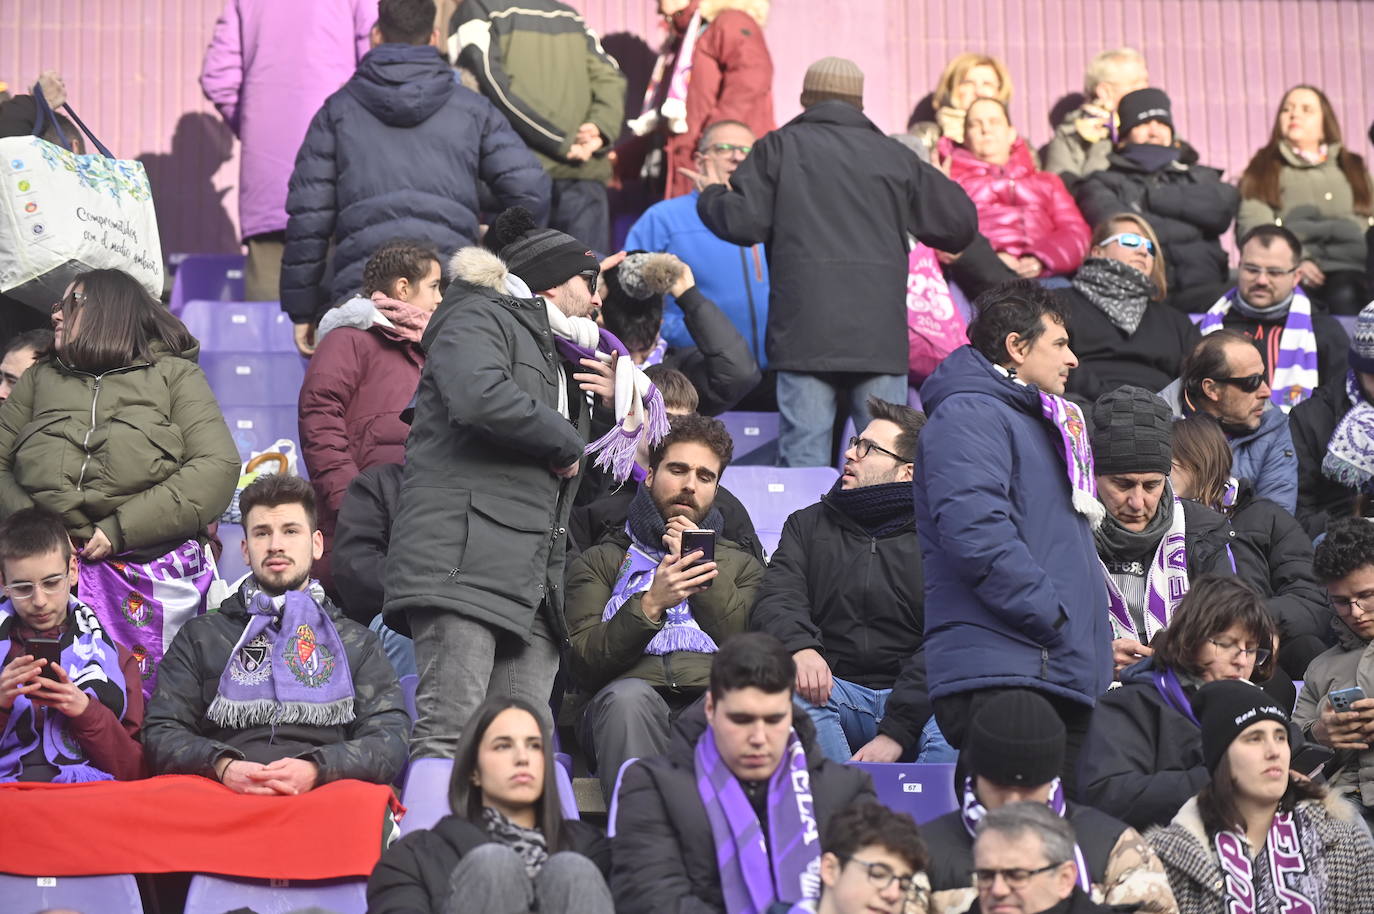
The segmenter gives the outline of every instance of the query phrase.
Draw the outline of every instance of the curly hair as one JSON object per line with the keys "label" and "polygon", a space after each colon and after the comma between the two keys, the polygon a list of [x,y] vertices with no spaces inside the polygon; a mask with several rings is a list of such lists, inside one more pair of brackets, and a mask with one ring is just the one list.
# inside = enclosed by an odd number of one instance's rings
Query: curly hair
{"label": "curly hair", "polygon": [[926,846],[912,817],[908,814],[895,812],[878,803],[870,802],[848,806],[832,817],[826,829],[822,846],[825,852],[834,854],[846,863],[857,852],[866,847],[881,847],[903,860],[916,872],[925,871],[929,858]]}
{"label": "curly hair", "polygon": [[669,447],[675,444],[689,442],[702,444],[715,453],[720,460],[720,470],[722,474],[731,461],[733,454],[733,444],[731,436],[723,423],[716,419],[696,414],[689,414],[671,418],[669,433],[649,450],[649,468],[657,468]]}
{"label": "curly hair", "polygon": [[1362,567],[1374,564],[1374,522],[1359,516],[1333,521],[1328,527],[1325,539],[1316,547],[1313,564],[1313,572],[1322,583],[1327,584],[1342,579]]}
{"label": "curly hair", "polygon": [[395,240],[385,244],[374,252],[365,265],[363,275],[363,295],[368,296],[379,291],[388,296],[393,296],[395,283],[400,279],[407,279],[412,285],[420,283],[428,271],[430,262],[441,263],[440,257],[436,250],[422,242],[407,240]]}

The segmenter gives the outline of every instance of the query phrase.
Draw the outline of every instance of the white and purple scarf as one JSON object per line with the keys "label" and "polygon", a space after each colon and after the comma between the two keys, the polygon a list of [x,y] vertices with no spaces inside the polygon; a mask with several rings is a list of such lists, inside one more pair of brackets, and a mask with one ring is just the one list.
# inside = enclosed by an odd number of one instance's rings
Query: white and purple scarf
{"label": "white and purple scarf", "polygon": [[1257,879],[1247,840],[1238,832],[1219,832],[1213,840],[1224,877],[1225,914],[1259,914],[1266,911],[1275,914],[1318,914],[1322,910],[1321,888],[1324,880],[1316,877],[1307,858],[1297,819],[1292,813],[1276,813],[1268,833],[1264,855],[1266,878]]}
{"label": "white and purple scarf", "polygon": [[244,588],[242,592],[249,619],[219,680],[218,692],[205,715],[214,723],[232,729],[289,724],[313,726],[335,726],[350,723],[355,716],[353,683],[346,652],[332,619],[314,594],[296,590],[275,598]]}
{"label": "white and purple scarf", "polygon": [[[45,759],[59,771],[53,783],[71,783],[112,780],[113,776],[93,766],[72,731],[67,716],[48,708],[40,719],[34,702],[27,695],[17,695],[0,740],[0,782],[18,781],[23,769],[23,760],[41,744]],[[107,706],[117,719],[123,718],[127,704],[127,688],[120,662],[118,648],[103,628],[95,612],[79,600],[69,598],[67,628],[62,637],[60,661],[70,680],[95,701]],[[17,617],[9,600],[0,605],[0,628],[6,645]]]}
{"label": "white and purple scarf", "polygon": [[1331,480],[1352,489],[1367,492],[1374,477],[1374,406],[1365,400],[1356,373],[1352,370],[1347,376],[1346,391],[1352,407],[1341,419],[1330,439],[1322,464],[1322,474]]}
{"label": "white and purple scarf", "polygon": [[694,765],[699,797],[704,805],[714,841],[726,914],[762,914],[778,901],[791,905],[820,896],[820,841],[805,752],[795,730],[791,731],[780,763],[767,784],[767,835],[740,783],[719,755],[711,726],[697,740]]}
{"label": "white and purple scarf", "polygon": [[[1317,343],[1313,327],[1310,301],[1300,287],[1295,287],[1280,340],[1276,364],[1272,367],[1271,388],[1271,401],[1286,413],[1298,403],[1310,397],[1319,380]],[[1238,291],[1233,288],[1214,304],[1203,317],[1199,330],[1204,336],[1222,328],[1224,319],[1237,301]]]}
{"label": "white and purple scarf", "polygon": [[[973,775],[965,777],[961,807],[961,820],[970,838],[975,838],[978,824],[986,814],[986,810],[977,797]],[[1067,811],[1067,805],[1063,787],[1060,778],[1055,778],[1051,783],[1051,792],[1046,804],[1058,817],[1065,818]],[[1074,858],[1078,872],[1078,885],[1086,893],[1091,894],[1092,878],[1079,845],[1074,843]]]}
{"label": "white and purple scarf", "polygon": [[[692,16],[685,32],[679,39],[669,23],[666,37],[645,92],[640,116],[629,121],[627,126],[638,136],[649,135],[665,122],[673,134],[684,134],[688,129],[685,105],[692,73],[695,44],[708,25],[704,20],[699,9]],[[666,92],[663,85],[666,76],[667,80]]]}
{"label": "white and purple scarf", "polygon": [[1075,510],[1086,517],[1094,531],[1100,526],[1105,516],[1105,509],[1097,498],[1093,458],[1085,420],[1078,406],[1065,398],[1042,392],[1038,393],[1043,416],[1059,436],[1061,453],[1065,461],[1068,478],[1072,491],[1072,503]]}
{"label": "white and purple scarf", "polygon": [[1161,539],[1147,573],[1146,598],[1143,615],[1145,627],[1144,637],[1138,632],[1130,611],[1120,590],[1103,563],[1103,571],[1109,595],[1109,610],[1114,639],[1130,638],[1148,646],[1159,631],[1167,627],[1190,586],[1187,566],[1185,517],[1181,501],[1174,496],[1172,515],[1169,528]]}

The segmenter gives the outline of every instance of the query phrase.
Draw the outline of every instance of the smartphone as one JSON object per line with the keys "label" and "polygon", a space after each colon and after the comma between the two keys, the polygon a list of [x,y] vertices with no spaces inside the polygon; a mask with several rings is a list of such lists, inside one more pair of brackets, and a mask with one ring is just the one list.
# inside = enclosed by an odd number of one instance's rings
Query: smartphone
{"label": "smartphone", "polygon": [[61,645],[59,639],[38,637],[30,639],[27,643],[27,652],[31,654],[37,659],[43,659],[50,662],[43,667],[40,676],[55,681],[61,681],[52,667],[61,663]]}
{"label": "smartphone", "polygon": [[1354,702],[1363,700],[1366,696],[1361,687],[1357,686],[1334,691],[1328,695],[1332,708],[1339,712],[1347,712],[1351,710],[1351,706]]}
{"label": "smartphone", "polygon": [[[685,555],[700,550],[703,556],[694,565],[715,561],[715,543],[716,531],[703,529],[683,531],[682,536],[682,549],[681,554]],[[708,581],[705,586],[709,587],[712,582]]]}
{"label": "smartphone", "polygon": [[1291,769],[1312,778],[1320,771],[1322,767],[1334,757],[1334,751],[1327,747],[1314,743],[1305,743],[1294,752],[1290,764]]}

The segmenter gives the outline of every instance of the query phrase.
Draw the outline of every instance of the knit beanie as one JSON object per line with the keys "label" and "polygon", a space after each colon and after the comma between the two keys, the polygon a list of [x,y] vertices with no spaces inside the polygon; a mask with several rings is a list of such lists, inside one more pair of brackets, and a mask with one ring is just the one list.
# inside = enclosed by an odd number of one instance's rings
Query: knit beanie
{"label": "knit beanie", "polygon": [[1092,407],[1090,418],[1090,437],[1096,476],[1137,473],[1170,473],[1172,462],[1171,440],[1173,419],[1172,412],[1163,399],[1143,388],[1126,385],[1102,395]]}
{"label": "knit beanie", "polygon": [[529,211],[521,207],[512,207],[496,218],[490,227],[485,242],[507,265],[511,273],[520,278],[535,293],[558,287],[579,273],[599,273],[599,262],[594,253],[582,243],[562,232],[538,227]]}
{"label": "knit beanie", "polygon": [[1065,756],[1066,728],[1047,699],[1030,689],[1015,689],[997,694],[981,706],[971,722],[964,744],[966,762],[970,772],[1001,786],[1031,787],[1049,783],[1060,775]]}
{"label": "knit beanie", "polygon": [[1170,99],[1163,90],[1156,88],[1145,88],[1128,93],[1120,99],[1117,109],[1119,120],[1119,134],[1123,136],[1135,127],[1151,120],[1158,120],[1173,128]]}
{"label": "knit beanie", "polygon": [[1218,680],[1204,685],[1193,695],[1192,706],[1200,724],[1204,761],[1209,773],[1213,773],[1233,742],[1245,729],[1260,721],[1277,721],[1288,727],[1291,747],[1296,750],[1301,742],[1287,715],[1264,689],[1247,680]]}
{"label": "knit beanie", "polygon": [[864,73],[852,60],[836,57],[825,57],[812,64],[805,73],[800,101],[804,109],[823,101],[838,100],[846,102],[862,110]]}
{"label": "knit beanie", "polygon": [[1349,354],[1349,366],[1356,371],[1364,373],[1374,373],[1374,301],[1362,308],[1358,316]]}

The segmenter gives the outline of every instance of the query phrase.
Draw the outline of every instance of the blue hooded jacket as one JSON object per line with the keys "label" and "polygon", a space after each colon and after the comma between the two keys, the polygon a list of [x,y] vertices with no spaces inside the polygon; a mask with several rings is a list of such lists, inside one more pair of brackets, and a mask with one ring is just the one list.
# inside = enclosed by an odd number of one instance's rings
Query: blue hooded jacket
{"label": "blue hooded jacket", "polygon": [[[452,71],[434,47],[383,43],[364,56],[351,80],[327,99],[313,119],[299,151],[289,185],[287,203],[288,220],[281,278],[281,307],[297,323],[309,322],[359,289],[366,260],[384,243],[398,239],[418,240],[436,247],[445,263],[457,249],[477,242],[480,180],[488,185],[502,207],[525,205],[541,222],[547,213],[550,184],[542,168],[502,114],[482,96],[456,84]],[[331,238],[334,242],[332,283],[323,285]]]}
{"label": "blue hooded jacket", "polygon": [[1067,470],[1056,433],[1042,416],[1037,389],[1015,383],[969,345],[952,352],[922,386],[921,395],[930,420],[920,435],[914,488],[916,519],[925,570],[926,658],[932,699],[985,688],[1028,687],[1090,705],[1110,686],[1113,666],[1106,586],[1088,520],[1073,510]]}

